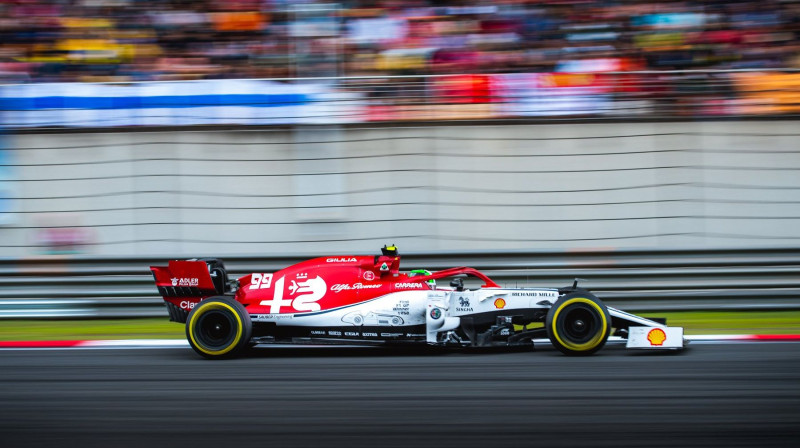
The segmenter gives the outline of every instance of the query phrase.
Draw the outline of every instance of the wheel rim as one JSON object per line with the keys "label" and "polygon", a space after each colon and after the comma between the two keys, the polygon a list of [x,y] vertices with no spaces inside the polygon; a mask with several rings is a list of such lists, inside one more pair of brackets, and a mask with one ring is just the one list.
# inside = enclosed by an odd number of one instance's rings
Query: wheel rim
{"label": "wheel rim", "polygon": [[557,324],[558,328],[564,330],[562,336],[571,343],[579,345],[587,343],[596,338],[599,330],[602,325],[601,316],[591,307],[581,303],[577,303],[568,307],[560,313]]}
{"label": "wheel rim", "polygon": [[196,324],[196,334],[197,342],[207,348],[213,350],[217,350],[222,349],[230,345],[237,336],[236,325],[234,317],[225,311],[216,309],[205,312],[198,320]]}

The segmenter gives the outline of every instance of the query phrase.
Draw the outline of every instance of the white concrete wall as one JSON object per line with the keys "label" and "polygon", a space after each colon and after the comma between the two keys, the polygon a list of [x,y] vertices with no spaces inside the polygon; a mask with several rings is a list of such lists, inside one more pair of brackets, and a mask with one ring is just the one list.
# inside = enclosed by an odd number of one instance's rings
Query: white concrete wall
{"label": "white concrete wall", "polygon": [[12,189],[17,197],[14,214],[0,228],[2,257],[32,256],[45,250],[35,247],[53,227],[83,226],[83,254],[197,256],[236,254],[373,252],[384,243],[397,243],[403,251],[511,249],[738,247],[797,246],[800,242],[800,152],[797,147],[798,125],[793,121],[723,121],[718,122],[408,127],[369,129],[335,129],[305,128],[287,130],[76,133],[7,136]]}

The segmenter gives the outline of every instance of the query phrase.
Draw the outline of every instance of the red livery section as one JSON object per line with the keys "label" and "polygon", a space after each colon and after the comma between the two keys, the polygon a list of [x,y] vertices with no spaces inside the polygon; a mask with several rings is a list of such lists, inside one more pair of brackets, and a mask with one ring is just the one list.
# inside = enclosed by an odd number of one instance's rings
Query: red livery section
{"label": "red livery section", "polygon": [[185,261],[177,260],[169,261],[168,266],[151,266],[156,285],[160,294],[167,304],[171,320],[181,322],[185,321],[185,317],[192,308],[204,298],[224,293],[227,276],[224,269],[219,261],[215,259],[207,260],[189,260]]}
{"label": "red livery section", "polygon": [[427,277],[410,277],[399,272],[400,257],[396,255],[380,255],[376,256],[344,256],[322,257],[305,261],[275,272],[255,272],[230,282],[221,261],[214,259],[206,259],[182,261],[170,261],[168,266],[155,266],[151,267],[159,292],[167,303],[171,319],[180,322],[185,321],[186,316],[202,299],[234,292],[236,300],[244,305],[250,314],[286,314],[307,313],[333,309],[367,300],[400,290],[428,289]]}
{"label": "red livery section", "polygon": [[307,313],[333,309],[372,299],[400,289],[428,289],[427,284],[399,273],[400,258],[396,256],[339,256],[315,258],[289,267],[274,273],[253,273],[239,279],[240,285],[235,298],[247,307],[251,314]]}
{"label": "red livery section", "polygon": [[[246,307],[250,314],[291,314],[316,312],[334,309],[373,299],[397,291],[431,289],[427,281],[459,274],[472,274],[485,282],[484,287],[499,287],[493,281],[475,269],[463,267],[449,269],[422,276],[414,276],[400,272],[400,255],[380,255],[376,256],[343,256],[321,257],[305,261],[275,272],[256,272],[244,276],[235,281],[235,299]],[[170,261],[167,267],[151,267],[160,293],[169,305],[172,320],[183,321],[186,314],[204,298],[224,294],[228,291],[229,281],[222,263],[214,258],[205,260]]]}
{"label": "red livery section", "polygon": [[151,267],[151,270],[154,274],[157,286],[167,288],[173,288],[177,291],[183,288],[195,292],[199,295],[205,292],[213,292],[215,287],[209,273],[209,270],[205,261],[187,261],[173,260],[168,263],[168,267]]}

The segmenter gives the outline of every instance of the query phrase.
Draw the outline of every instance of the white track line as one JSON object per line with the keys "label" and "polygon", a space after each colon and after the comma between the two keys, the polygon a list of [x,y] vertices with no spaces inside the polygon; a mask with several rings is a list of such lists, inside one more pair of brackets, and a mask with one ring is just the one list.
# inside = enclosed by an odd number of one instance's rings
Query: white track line
{"label": "white track line", "polygon": [[168,339],[132,339],[130,340],[94,340],[82,342],[77,348],[105,348],[128,347],[155,348],[164,348],[189,347],[188,341],[176,339],[172,340]]}
{"label": "white track line", "polygon": [[[26,346],[26,342],[20,342],[20,346],[15,346],[11,343],[0,343],[0,350],[64,350],[87,349],[156,349],[189,348],[188,341],[181,339],[130,339],[128,340],[95,340],[81,341],[71,346],[57,346],[59,341],[54,341],[53,346],[47,346],[47,342],[34,346]],[[701,344],[754,343],[790,342],[799,343],[800,340],[771,340],[759,339],[757,335],[692,335],[685,336],[685,340],[692,343]],[[368,345],[345,344],[347,345],[329,344],[312,345],[308,344],[263,344],[260,346],[268,346],[274,348],[326,348],[371,347]],[[613,336],[607,340],[612,345],[619,345],[625,343],[625,339]],[[533,344],[544,345],[550,345],[549,339],[535,339]]]}

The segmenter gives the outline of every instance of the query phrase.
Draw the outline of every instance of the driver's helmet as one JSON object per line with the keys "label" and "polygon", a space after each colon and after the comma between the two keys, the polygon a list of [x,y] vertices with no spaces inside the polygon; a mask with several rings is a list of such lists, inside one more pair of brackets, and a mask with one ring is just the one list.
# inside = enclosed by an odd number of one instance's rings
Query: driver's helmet
{"label": "driver's helmet", "polygon": [[[423,269],[415,269],[410,271],[408,275],[409,277],[420,276],[425,276],[433,274],[431,273],[433,272]],[[435,280],[431,279],[426,282],[431,288],[435,288],[436,284]]]}

